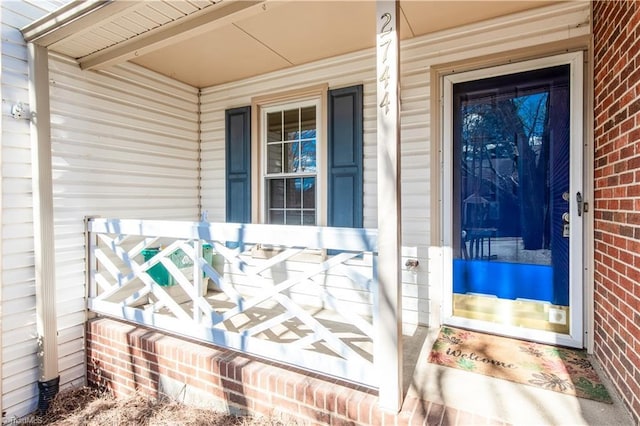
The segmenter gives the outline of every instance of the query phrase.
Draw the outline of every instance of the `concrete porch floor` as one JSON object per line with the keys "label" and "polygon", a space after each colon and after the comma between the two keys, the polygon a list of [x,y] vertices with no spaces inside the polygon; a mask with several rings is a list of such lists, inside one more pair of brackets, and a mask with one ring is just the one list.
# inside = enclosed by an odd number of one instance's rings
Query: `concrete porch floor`
{"label": "concrete porch floor", "polygon": [[[404,335],[404,368],[403,373],[406,399],[418,399],[482,417],[499,420],[508,424],[531,425],[634,425],[633,421],[596,361],[591,360],[612,397],[614,404],[608,404],[494,378],[474,373],[427,363],[431,348],[438,334],[439,328],[418,327],[411,336]],[[453,424],[464,425],[468,423],[459,420]]]}

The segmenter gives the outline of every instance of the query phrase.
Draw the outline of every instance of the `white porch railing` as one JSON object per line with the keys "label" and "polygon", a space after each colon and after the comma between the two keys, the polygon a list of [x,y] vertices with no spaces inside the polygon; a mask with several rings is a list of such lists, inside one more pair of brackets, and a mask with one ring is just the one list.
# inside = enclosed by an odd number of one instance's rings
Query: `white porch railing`
{"label": "white porch railing", "polygon": [[374,387],[379,386],[373,366],[374,317],[377,300],[377,231],[361,229],[309,227],[170,221],[147,221],[98,218],[87,220],[87,249],[89,292],[89,309],[94,312],[165,330],[170,332]]}

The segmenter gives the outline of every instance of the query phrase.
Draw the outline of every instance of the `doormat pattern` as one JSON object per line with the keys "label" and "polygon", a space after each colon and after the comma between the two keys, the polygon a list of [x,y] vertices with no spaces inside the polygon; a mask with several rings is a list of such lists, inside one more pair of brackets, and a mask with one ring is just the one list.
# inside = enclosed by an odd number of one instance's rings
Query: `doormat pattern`
{"label": "doormat pattern", "polygon": [[614,403],[587,357],[586,351],[563,348],[474,332],[443,326],[429,356],[429,362],[440,365],[469,371],[511,381],[606,403]]}

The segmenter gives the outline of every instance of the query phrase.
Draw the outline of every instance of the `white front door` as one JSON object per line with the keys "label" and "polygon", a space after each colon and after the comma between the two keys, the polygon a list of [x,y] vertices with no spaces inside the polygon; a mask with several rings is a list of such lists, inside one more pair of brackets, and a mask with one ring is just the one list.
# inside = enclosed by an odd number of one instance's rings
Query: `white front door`
{"label": "white front door", "polygon": [[549,343],[583,347],[582,222],[582,163],[583,159],[582,52],[552,57],[452,75],[444,77],[444,163],[443,190],[444,244],[450,256],[445,262],[445,323],[469,328]]}

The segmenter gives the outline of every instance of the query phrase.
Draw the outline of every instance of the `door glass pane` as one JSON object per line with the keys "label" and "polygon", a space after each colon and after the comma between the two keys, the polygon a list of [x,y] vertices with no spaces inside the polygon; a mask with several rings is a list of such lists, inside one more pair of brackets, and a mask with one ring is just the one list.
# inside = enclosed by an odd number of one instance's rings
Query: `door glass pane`
{"label": "door glass pane", "polygon": [[454,262],[453,267],[454,315],[517,326],[565,333],[569,330],[568,223],[562,216],[569,209],[565,194],[569,192],[569,80],[568,65],[463,83],[454,85],[454,230]]}

